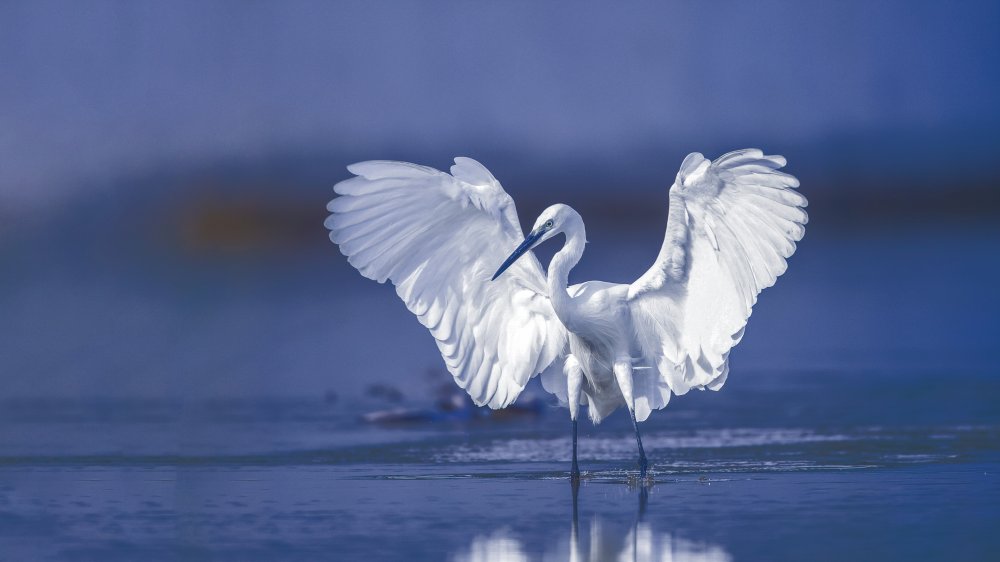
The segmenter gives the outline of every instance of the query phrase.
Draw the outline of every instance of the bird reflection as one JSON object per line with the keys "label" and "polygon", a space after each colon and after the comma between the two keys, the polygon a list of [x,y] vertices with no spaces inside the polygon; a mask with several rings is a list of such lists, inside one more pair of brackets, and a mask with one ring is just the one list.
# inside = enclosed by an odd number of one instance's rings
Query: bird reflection
{"label": "bird reflection", "polygon": [[542,553],[529,553],[524,543],[507,530],[477,536],[466,550],[454,557],[455,561],[482,562],[542,560],[547,561],[594,562],[611,560],[639,562],[644,561],[675,562],[729,562],[733,557],[721,546],[678,537],[667,532],[657,532],[645,516],[649,498],[649,488],[641,485],[637,492],[638,508],[634,523],[627,530],[618,525],[608,524],[595,515],[591,517],[585,533],[581,535],[579,516],[579,483],[575,481],[572,485],[572,518],[568,540],[564,535],[543,546]]}
{"label": "bird reflection", "polygon": [[531,558],[526,554],[520,541],[510,537],[506,530],[502,530],[487,536],[481,535],[474,539],[467,552],[462,553],[455,557],[456,562],[518,562],[531,560]]}

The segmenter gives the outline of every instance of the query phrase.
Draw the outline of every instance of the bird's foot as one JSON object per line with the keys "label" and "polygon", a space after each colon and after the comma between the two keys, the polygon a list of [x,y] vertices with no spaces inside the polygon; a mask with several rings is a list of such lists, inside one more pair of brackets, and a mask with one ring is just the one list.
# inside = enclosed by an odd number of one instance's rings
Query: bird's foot
{"label": "bird's foot", "polygon": [[633,476],[629,478],[629,486],[640,486],[644,487],[651,486],[654,482],[651,474],[649,474],[648,467],[648,461],[644,455],[639,458],[639,468],[640,470],[638,476]]}
{"label": "bird's foot", "polygon": [[650,474],[644,475],[633,473],[627,474],[626,484],[629,489],[646,488],[651,488],[655,483],[653,476]]}
{"label": "bird's foot", "polygon": [[643,453],[639,458],[639,474],[628,473],[626,482],[629,488],[646,488],[650,487],[654,484],[654,480],[648,469],[648,461]]}

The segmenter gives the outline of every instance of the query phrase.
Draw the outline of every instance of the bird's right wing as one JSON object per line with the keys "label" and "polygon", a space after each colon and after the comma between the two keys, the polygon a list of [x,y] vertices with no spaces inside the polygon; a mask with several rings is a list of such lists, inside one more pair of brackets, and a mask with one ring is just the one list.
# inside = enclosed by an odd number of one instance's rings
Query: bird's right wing
{"label": "bird's right wing", "polygon": [[364,276],[382,283],[390,279],[404,303],[432,333],[449,371],[477,404],[501,409],[515,400],[531,377],[546,369],[565,348],[567,336],[546,295],[544,275],[538,261],[530,252],[512,265],[504,275],[491,282],[491,276],[523,238],[514,203],[489,171],[473,159],[456,158],[450,174],[427,167],[402,162],[372,161],[353,164],[347,168],[357,176],[338,183],[333,189],[339,196],[328,204],[330,238]]}
{"label": "bird's right wing", "polygon": [[719,389],[727,377],[729,351],[741,338],[747,320],[761,290],[771,286],[786,269],[786,261],[804,234],[806,198],[797,192],[798,179],[777,170],[785,165],[784,157],[764,155],[760,150],[748,149],[728,153],[712,162],[695,152],[685,159],[669,194],[669,212],[665,238],[659,255],[653,266],[629,288],[629,303],[639,342],[645,354],[653,359],[658,380],[645,380],[651,408],[663,407],[670,394],[685,394],[691,388]]}

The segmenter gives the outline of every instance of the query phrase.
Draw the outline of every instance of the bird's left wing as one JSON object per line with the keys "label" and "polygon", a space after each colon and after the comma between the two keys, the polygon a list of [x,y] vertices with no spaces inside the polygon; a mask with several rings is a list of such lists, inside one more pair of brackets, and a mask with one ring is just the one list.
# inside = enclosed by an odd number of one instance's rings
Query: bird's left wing
{"label": "bird's left wing", "polygon": [[640,396],[646,395],[649,408],[661,408],[672,393],[683,394],[692,388],[718,389],[727,380],[729,351],[741,338],[748,317],[760,291],[772,285],[786,269],[786,261],[804,234],[806,198],[796,191],[799,180],[778,170],[785,165],[784,157],[765,155],[755,148],[728,153],[712,162],[695,152],[685,159],[669,194],[669,212],[665,238],[659,255],[653,266],[629,288],[629,303],[639,342],[645,354],[653,359],[654,376],[636,382],[637,416]]}
{"label": "bird's left wing", "polygon": [[371,161],[354,164],[347,168],[357,176],[338,183],[334,188],[338,196],[327,205],[331,214],[325,222],[332,240],[364,276],[379,282],[391,281],[405,304],[431,332],[450,372],[477,404],[501,409],[514,401],[531,377],[548,367],[563,352],[567,336],[546,295],[544,275],[537,259],[530,253],[514,263],[504,275],[491,282],[491,276],[523,237],[513,200],[484,166],[470,158],[456,158],[450,174],[404,162]]}

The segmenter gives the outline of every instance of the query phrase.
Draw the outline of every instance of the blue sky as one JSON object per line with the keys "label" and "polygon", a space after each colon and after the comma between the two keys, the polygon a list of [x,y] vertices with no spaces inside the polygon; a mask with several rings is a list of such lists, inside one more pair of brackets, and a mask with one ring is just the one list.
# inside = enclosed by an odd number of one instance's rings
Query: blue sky
{"label": "blue sky", "polygon": [[847,2],[531,3],[431,2],[4,2],[0,12],[0,204],[43,205],[126,175],[156,167],[185,166],[226,158],[253,160],[277,152],[318,151],[345,158],[418,158],[443,167],[451,155],[506,151],[528,168],[542,170],[579,160],[609,170],[641,166],[656,150],[705,151],[761,144],[786,153],[838,139],[887,134],[919,139],[919,154],[887,150],[896,170],[922,160],[927,166],[963,170],[984,165],[984,153],[962,148],[1000,125],[998,59],[1000,52],[1000,4],[993,2]]}

